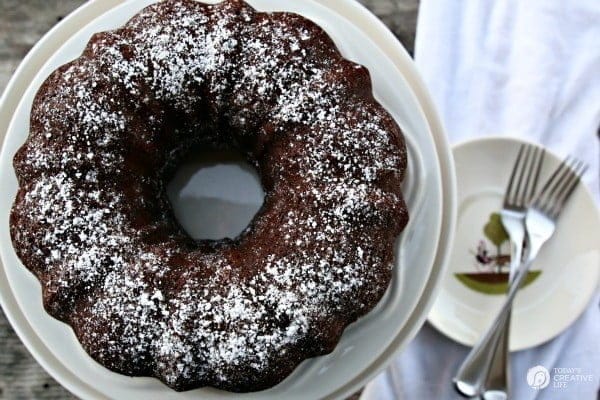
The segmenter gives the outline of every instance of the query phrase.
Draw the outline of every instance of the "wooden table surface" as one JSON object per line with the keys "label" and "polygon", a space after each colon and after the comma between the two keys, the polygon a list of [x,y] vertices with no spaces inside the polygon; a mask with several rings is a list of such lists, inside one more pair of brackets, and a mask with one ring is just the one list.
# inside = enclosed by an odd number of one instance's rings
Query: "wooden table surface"
{"label": "wooden table surface", "polygon": [[[85,1],[79,0],[0,0],[0,94],[2,93],[12,74],[28,51],[51,27]],[[20,342],[0,309],[0,399],[70,399],[75,398],[49,376],[35,361]],[[418,5],[418,0],[359,0],[386,23],[412,55]]]}

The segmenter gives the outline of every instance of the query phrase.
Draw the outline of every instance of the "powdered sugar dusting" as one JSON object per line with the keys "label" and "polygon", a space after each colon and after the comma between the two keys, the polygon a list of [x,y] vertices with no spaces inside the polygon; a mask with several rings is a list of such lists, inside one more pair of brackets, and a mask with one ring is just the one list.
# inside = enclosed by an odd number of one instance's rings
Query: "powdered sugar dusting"
{"label": "powdered sugar dusting", "polygon": [[[83,346],[95,359],[113,370],[132,375],[154,375],[178,390],[207,385],[238,391],[265,388],[282,380],[305,358],[331,351],[345,326],[373,308],[388,286],[393,258],[392,245],[408,218],[399,188],[407,161],[401,133],[391,118],[372,98],[367,70],[343,59],[322,29],[298,15],[257,13],[240,1],[231,0],[212,7],[188,0],[169,0],[147,7],[120,30],[95,35],[82,57],[56,71],[39,92],[33,107],[30,138],[14,159],[21,188],[11,216],[11,234],[20,258],[43,282],[45,307],[51,314],[72,325]],[[231,241],[193,243],[172,219],[164,189],[166,168],[192,147],[216,145],[240,149],[257,168],[267,183],[265,205],[241,237]]]}

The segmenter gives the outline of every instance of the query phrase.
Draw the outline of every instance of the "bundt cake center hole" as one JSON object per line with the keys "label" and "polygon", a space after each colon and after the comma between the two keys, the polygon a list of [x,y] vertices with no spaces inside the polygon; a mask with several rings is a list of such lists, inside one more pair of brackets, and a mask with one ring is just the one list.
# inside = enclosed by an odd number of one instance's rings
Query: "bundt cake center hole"
{"label": "bundt cake center hole", "polygon": [[257,171],[245,159],[241,154],[233,151],[217,151],[203,152],[199,151],[189,155],[181,163],[167,187],[167,193],[177,219],[180,224],[191,237],[198,240],[216,240],[236,237],[247,227],[262,205],[264,194]]}

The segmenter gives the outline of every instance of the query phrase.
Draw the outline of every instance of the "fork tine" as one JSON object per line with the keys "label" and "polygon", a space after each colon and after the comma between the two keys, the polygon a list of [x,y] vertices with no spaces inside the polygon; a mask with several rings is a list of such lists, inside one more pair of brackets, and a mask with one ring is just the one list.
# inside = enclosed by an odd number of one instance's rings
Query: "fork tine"
{"label": "fork tine", "polygon": [[514,205],[520,207],[524,207],[525,205],[523,201],[524,197],[524,194],[526,190],[525,180],[525,176],[526,172],[530,170],[529,166],[530,162],[530,157],[532,149],[532,146],[528,144],[525,149],[525,156],[520,172],[518,180],[517,189],[515,194],[516,196],[513,201]]}
{"label": "fork tine", "polygon": [[555,182],[550,191],[547,195],[548,197],[548,201],[555,200],[556,198],[568,183],[573,170],[575,166],[576,161],[572,156],[568,156],[563,163],[564,167],[557,181]]}
{"label": "fork tine", "polygon": [[544,185],[542,189],[538,194],[533,201],[534,205],[538,207],[542,204],[542,200],[546,198],[549,190],[550,190],[551,186],[555,185],[559,175],[563,173],[563,171],[566,167],[566,159],[559,166],[552,174],[548,179]]}
{"label": "fork tine", "polygon": [[504,203],[505,206],[514,203],[513,194],[513,186],[515,182],[515,177],[521,165],[521,161],[526,144],[521,144],[518,154],[513,167],[507,188],[505,192]]}
{"label": "fork tine", "polygon": [[574,186],[578,180],[575,171],[579,166],[579,162],[571,160],[571,164],[565,174],[563,174],[564,178],[561,185],[549,199],[548,204],[548,213],[551,217],[555,218],[560,210],[561,199],[568,193],[570,187]]}
{"label": "fork tine", "polygon": [[536,169],[533,177],[533,181],[530,187],[530,191],[526,200],[528,204],[534,196],[536,192],[542,167],[544,161],[545,153],[544,149],[538,146],[537,151],[538,155]]}
{"label": "fork tine", "polygon": [[573,157],[569,156],[562,162],[545,184],[541,192],[537,195],[532,204],[535,207],[552,218],[556,219],[561,211],[564,205],[576,187],[580,179],[579,179],[587,167],[584,163],[578,160]]}
{"label": "fork tine", "polygon": [[537,187],[537,183],[542,166],[544,153],[543,149],[536,146],[531,145],[531,158],[529,163],[526,168],[527,174],[523,191],[521,194],[520,202],[523,207],[529,204],[535,193]]}
{"label": "fork tine", "polygon": [[573,168],[570,175],[568,184],[565,185],[556,200],[556,203],[553,210],[552,209],[554,218],[556,218],[575,189],[580,181],[583,175],[587,169],[587,165],[581,161],[576,160],[576,163]]}

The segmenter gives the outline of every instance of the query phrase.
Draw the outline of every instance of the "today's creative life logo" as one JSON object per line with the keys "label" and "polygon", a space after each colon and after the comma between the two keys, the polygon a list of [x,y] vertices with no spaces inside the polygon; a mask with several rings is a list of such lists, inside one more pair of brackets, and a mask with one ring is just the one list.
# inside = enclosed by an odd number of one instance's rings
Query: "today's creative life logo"
{"label": "today's creative life logo", "polygon": [[528,369],[526,377],[527,382],[530,387],[535,390],[540,390],[548,387],[551,382],[554,389],[565,389],[571,385],[582,384],[592,384],[595,382],[595,378],[594,374],[587,373],[585,369],[581,368],[567,367],[558,367],[552,368],[551,372],[543,366],[538,365]]}
{"label": "today's creative life logo", "polygon": [[530,368],[527,373],[527,382],[531,388],[538,390],[543,389],[549,385],[550,381],[550,374],[548,370],[544,367],[538,364],[537,366]]}

